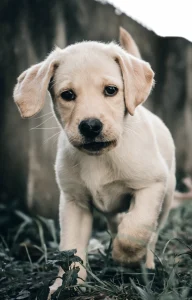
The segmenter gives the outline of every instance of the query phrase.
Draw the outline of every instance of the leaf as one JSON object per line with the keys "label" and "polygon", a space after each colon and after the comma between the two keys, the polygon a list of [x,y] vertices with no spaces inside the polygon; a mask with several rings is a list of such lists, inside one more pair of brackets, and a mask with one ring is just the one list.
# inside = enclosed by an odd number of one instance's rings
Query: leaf
{"label": "leaf", "polygon": [[28,299],[30,295],[30,292],[25,290],[26,291],[22,291],[18,294],[20,295],[15,299],[19,300],[24,299]]}
{"label": "leaf", "polygon": [[143,300],[155,300],[154,296],[148,293],[143,289],[136,285],[134,281],[130,278],[131,283],[132,285],[139,294]]}
{"label": "leaf", "polygon": [[77,283],[78,273],[80,269],[79,267],[75,267],[70,270],[64,273],[62,277],[63,282],[65,286],[69,286],[76,285]]}
{"label": "leaf", "polygon": [[50,290],[48,285],[44,285],[39,291],[36,298],[38,300],[47,300],[49,293]]}
{"label": "leaf", "polygon": [[53,258],[55,259],[48,260],[47,265],[48,269],[55,267],[53,266],[55,265],[60,266],[65,272],[68,270],[72,263],[77,263],[75,262],[82,263],[83,263],[82,259],[79,257],[75,255],[76,251],[76,249],[72,249],[74,250],[64,251],[57,251],[53,254]]}

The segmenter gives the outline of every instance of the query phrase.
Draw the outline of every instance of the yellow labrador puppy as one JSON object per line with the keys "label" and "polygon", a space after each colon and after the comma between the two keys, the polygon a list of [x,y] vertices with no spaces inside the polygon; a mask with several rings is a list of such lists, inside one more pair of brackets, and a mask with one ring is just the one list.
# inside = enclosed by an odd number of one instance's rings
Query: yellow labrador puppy
{"label": "yellow labrador puppy", "polygon": [[[170,132],[161,120],[141,105],[147,98],[153,86],[154,80],[154,74],[149,64],[141,59],[138,48],[132,38],[125,30],[121,29],[120,38],[123,48],[114,43],[107,44],[89,41],[75,44],[63,49],[56,48],[44,61],[31,67],[19,76],[14,92],[14,99],[20,111],[22,117],[32,117],[42,109],[47,91],[51,94],[54,113],[62,129],[60,135],[55,169],[57,180],[60,190],[60,205],[59,210],[61,231],[60,240],[60,250],[77,249],[77,253],[85,263],[86,251],[92,228],[92,208],[95,207],[105,215],[110,229],[114,235],[112,256],[116,260],[123,263],[136,262],[146,256],[146,267],[154,268],[154,252],[158,232],[168,215],[175,188],[175,148]],[[81,268],[79,276],[85,280],[86,276],[85,269]],[[54,290],[60,284],[59,279],[52,288]],[[132,199],[130,205],[130,194]]]}

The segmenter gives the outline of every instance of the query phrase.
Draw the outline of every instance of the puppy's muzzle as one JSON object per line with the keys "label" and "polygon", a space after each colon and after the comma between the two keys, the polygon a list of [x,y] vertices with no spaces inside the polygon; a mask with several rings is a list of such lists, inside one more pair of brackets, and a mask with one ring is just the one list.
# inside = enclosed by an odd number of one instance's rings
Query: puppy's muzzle
{"label": "puppy's muzzle", "polygon": [[101,133],[103,126],[102,122],[98,119],[90,118],[91,119],[86,119],[82,121],[81,122],[79,125],[79,130],[82,136],[87,139],[93,139],[95,138]]}
{"label": "puppy's muzzle", "polygon": [[75,146],[77,147],[81,150],[91,155],[100,155],[105,149],[109,149],[114,146],[116,145],[116,141],[111,141],[105,140],[103,136],[102,137],[103,124],[99,119],[91,118],[87,119],[85,119],[81,121],[78,127],[80,133],[83,138],[84,142],[82,144]]}

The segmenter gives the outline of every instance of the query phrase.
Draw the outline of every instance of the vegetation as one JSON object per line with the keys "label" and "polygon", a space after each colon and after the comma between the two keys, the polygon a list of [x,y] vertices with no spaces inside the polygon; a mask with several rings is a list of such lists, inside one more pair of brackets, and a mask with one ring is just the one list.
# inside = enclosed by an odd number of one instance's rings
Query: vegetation
{"label": "vegetation", "polygon": [[58,252],[58,225],[51,220],[45,219],[39,216],[33,217],[17,209],[17,205],[13,204],[8,207],[4,205],[0,205],[0,228],[1,232],[0,241],[0,299],[4,300],[23,299],[29,299],[46,300],[49,292],[49,285],[53,282],[57,275],[57,269],[59,265],[65,270],[65,274],[62,278],[62,286],[53,294],[51,299],[120,299],[139,300],[137,299],[150,300],[177,300],[192,299],[192,246],[192,228],[191,224],[192,216],[192,202],[186,202],[183,206],[171,211],[167,225],[161,233],[157,246],[156,259],[156,271],[146,270],[143,264],[127,267],[126,268],[115,263],[111,257],[111,241],[110,234],[106,232],[94,233],[94,237],[100,240],[103,246],[91,251],[89,255],[89,264],[87,268],[88,276],[88,280],[84,283],[83,288],[77,284],[78,268],[74,263],[81,260],[75,254],[75,250],[64,252]]}

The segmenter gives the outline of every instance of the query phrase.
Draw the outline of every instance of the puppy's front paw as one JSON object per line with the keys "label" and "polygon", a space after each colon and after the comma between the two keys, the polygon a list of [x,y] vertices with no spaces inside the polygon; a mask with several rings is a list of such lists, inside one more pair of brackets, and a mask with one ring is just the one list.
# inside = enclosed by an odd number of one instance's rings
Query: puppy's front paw
{"label": "puppy's front paw", "polygon": [[144,256],[146,253],[146,247],[145,247],[141,245],[129,245],[128,242],[126,246],[124,242],[123,243],[117,238],[115,238],[113,244],[112,256],[114,260],[124,264],[132,263],[140,261]]}
{"label": "puppy's front paw", "polygon": [[144,228],[137,228],[133,230],[129,230],[127,226],[126,227],[126,222],[122,221],[118,228],[118,232],[113,242],[113,248],[112,255],[113,259],[119,262],[124,263],[132,263],[140,261],[146,253],[147,249],[147,245],[150,239],[152,232]]}
{"label": "puppy's front paw", "polygon": [[155,268],[155,264],[154,260],[146,260],[145,267],[148,269],[154,270]]}
{"label": "puppy's front paw", "polygon": [[[62,283],[62,279],[58,278],[57,278],[52,286],[49,287],[50,291],[49,292],[48,299],[46,300],[51,300],[51,295],[60,287]],[[60,273],[59,275],[61,275]]]}

